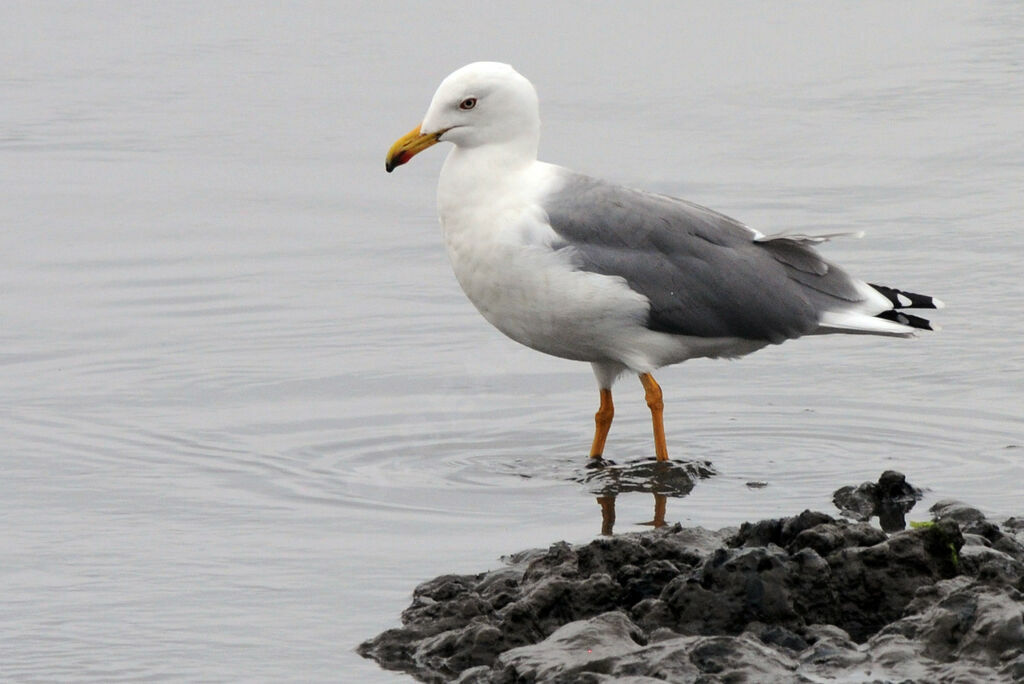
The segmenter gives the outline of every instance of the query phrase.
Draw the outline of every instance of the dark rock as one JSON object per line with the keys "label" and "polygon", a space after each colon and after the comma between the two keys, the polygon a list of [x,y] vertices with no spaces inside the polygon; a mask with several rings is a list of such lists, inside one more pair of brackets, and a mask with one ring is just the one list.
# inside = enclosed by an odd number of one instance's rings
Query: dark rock
{"label": "dark rock", "polygon": [[764,520],[754,523],[743,523],[737,534],[727,540],[728,545],[734,547],[746,546],[751,547],[774,545],[785,547],[791,542],[803,531],[825,523],[835,523],[834,519],[823,513],[806,510],[796,517]]}
{"label": "dark rock", "polygon": [[929,509],[936,521],[943,520],[951,520],[963,526],[974,523],[977,523],[985,520],[984,514],[976,508],[955,500],[946,499],[938,502]]}
{"label": "dark rock", "polygon": [[907,616],[886,626],[867,642],[868,652],[887,653],[899,652],[899,657],[922,663],[935,665],[929,670],[937,682],[940,672],[949,672],[950,667],[940,667],[941,663],[964,663],[975,678],[969,679],[966,671],[959,674],[959,681],[1022,681],[1014,678],[1005,679],[995,676],[996,671],[1013,672],[1024,657],[1024,600],[1019,593],[1003,591],[967,576],[961,576],[938,584],[921,594],[908,606]]}
{"label": "dark rock", "polygon": [[631,608],[630,615],[646,632],[652,632],[659,628],[667,628],[675,626],[676,622],[675,616],[668,604],[660,599],[650,598],[639,601]]}
{"label": "dark rock", "polygon": [[821,524],[802,531],[785,547],[792,552],[805,548],[811,548],[820,555],[825,556],[837,550],[844,548],[866,547],[881,543],[887,539],[887,534],[865,523],[858,523],[852,524],[841,521],[833,524]]}
{"label": "dark rock", "polygon": [[751,621],[788,625],[799,621],[787,591],[786,553],[782,549],[758,547],[741,549],[719,549],[707,560],[699,571],[688,576],[677,578],[666,586],[661,596],[677,617],[676,630],[684,634],[740,634]]}
{"label": "dark rock", "polygon": [[661,592],[663,587],[670,581],[681,574],[680,568],[670,560],[651,560],[641,568],[637,568],[636,575],[624,580],[620,578],[625,590],[624,603],[631,606],[644,599],[658,596]]}
{"label": "dark rock", "polygon": [[837,599],[833,613],[813,616],[813,620],[838,625],[849,633],[859,643],[886,624],[899,617],[918,589],[954,575],[957,571],[957,554],[963,542],[955,524],[940,523],[935,525],[906,531],[894,535],[884,542],[870,547],[842,549],[829,556],[828,561]]}
{"label": "dark rock", "polygon": [[[647,682],[651,681],[694,682],[765,681],[783,672],[792,673],[796,668],[796,661],[774,651],[752,637],[675,637],[645,646],[635,640],[639,628],[619,613],[608,613],[583,622],[567,625],[541,643],[512,650],[499,657],[492,679],[487,681],[504,683],[521,682]],[[797,675],[790,682],[809,681]]]}
{"label": "dark rock", "polygon": [[860,668],[871,659],[869,655],[850,640],[835,636],[825,636],[818,639],[798,655],[801,672],[806,675],[814,675],[826,680],[835,680],[839,674]]}
{"label": "dark rock", "polygon": [[748,625],[745,633],[754,634],[763,644],[783,650],[787,655],[794,655],[807,649],[809,644],[803,637],[780,625],[767,625],[755,622]]}
{"label": "dark rock", "polygon": [[922,491],[909,484],[903,474],[895,471],[884,471],[876,483],[866,482],[856,486],[845,486],[833,492],[833,503],[845,516],[865,522],[877,516],[883,531],[894,532],[906,528],[905,515],[923,495]]}
{"label": "dark rock", "polygon": [[833,503],[842,515],[861,521],[867,521],[875,515],[876,508],[875,495],[875,483],[866,482],[858,486],[848,485],[836,490],[833,494]]}
{"label": "dark rock", "polygon": [[609,664],[612,659],[639,650],[646,642],[641,629],[620,612],[609,612],[593,618],[566,624],[554,632],[541,643],[514,649],[501,654],[495,665],[496,681],[551,681],[557,676],[569,680],[582,672],[609,673]]}
{"label": "dark rock", "polygon": [[390,630],[359,646],[360,654],[429,682],[591,682],[862,681],[865,676],[878,681],[1022,681],[1024,667],[1024,525],[995,523],[960,502],[946,502],[933,510],[937,521],[888,535],[863,523],[838,520],[818,512],[742,525],[740,529],[715,532],[672,525],[648,533],[602,538],[578,547],[565,543],[511,555],[502,569],[474,575],[440,577],[417,586],[400,628]]}

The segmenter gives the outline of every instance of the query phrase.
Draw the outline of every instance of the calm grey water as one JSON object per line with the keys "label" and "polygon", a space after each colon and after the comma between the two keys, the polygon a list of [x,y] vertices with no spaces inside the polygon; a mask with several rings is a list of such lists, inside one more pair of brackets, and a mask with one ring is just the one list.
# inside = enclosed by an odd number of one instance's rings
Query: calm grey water
{"label": "calm grey water", "polygon": [[[1024,336],[1021,221],[1024,185],[1024,4],[1009,0],[971,3],[655,4],[644,11],[602,4],[519,3],[506,10],[397,4],[3,3],[0,22],[0,679],[11,680],[402,681],[353,654],[356,643],[396,623],[414,584],[438,574],[493,568],[501,554],[558,540],[585,541],[600,531],[599,507],[576,478],[588,448],[597,396],[588,366],[541,356],[502,338],[473,311],[449,272],[435,220],[434,189],[444,150],[430,150],[390,177],[383,172],[384,152],[394,139],[418,123],[440,78],[477,58],[510,61],[539,86],[545,123],[542,157],[627,184],[675,194],[718,208],[764,230],[866,230],[867,238],[830,244],[826,253],[868,279],[935,294],[946,300],[942,332],[910,341],[860,338],[802,339],[735,362],[696,361],[662,372],[670,453],[712,461],[720,474],[668,505],[668,520],[715,526],[829,506],[830,491],[897,467],[930,492],[912,518],[938,497],[960,496],[995,516],[1024,512]],[[621,461],[650,456],[652,444],[640,386],[620,383],[608,455]],[[620,495],[616,531],[634,530],[652,514],[649,494]]]}

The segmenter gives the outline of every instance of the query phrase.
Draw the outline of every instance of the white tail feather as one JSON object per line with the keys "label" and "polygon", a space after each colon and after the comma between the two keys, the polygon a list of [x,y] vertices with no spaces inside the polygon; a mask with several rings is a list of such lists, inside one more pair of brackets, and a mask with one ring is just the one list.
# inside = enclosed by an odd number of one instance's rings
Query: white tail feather
{"label": "white tail feather", "polygon": [[825,333],[838,332],[850,334],[864,334],[909,337],[916,336],[913,328],[888,320],[877,318],[871,315],[855,312],[826,312],[821,316],[820,325],[818,332]]}

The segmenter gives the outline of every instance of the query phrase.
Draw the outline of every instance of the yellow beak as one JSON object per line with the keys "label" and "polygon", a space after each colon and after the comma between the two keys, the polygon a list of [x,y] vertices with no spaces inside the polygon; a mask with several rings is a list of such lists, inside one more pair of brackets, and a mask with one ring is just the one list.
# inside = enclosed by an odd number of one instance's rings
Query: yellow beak
{"label": "yellow beak", "polygon": [[413,156],[437,143],[439,138],[445,131],[425,135],[420,133],[420,126],[417,127],[396,141],[388,151],[386,159],[386,171],[390,173],[397,167],[408,162]]}

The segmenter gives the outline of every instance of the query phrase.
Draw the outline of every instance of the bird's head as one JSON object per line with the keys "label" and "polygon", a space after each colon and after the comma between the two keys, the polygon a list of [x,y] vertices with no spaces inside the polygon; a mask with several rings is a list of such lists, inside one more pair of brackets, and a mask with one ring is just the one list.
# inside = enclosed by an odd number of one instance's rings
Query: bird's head
{"label": "bird's head", "polygon": [[535,150],[540,124],[538,98],[533,85],[509,65],[495,62],[476,62],[463,67],[446,77],[435,93],[421,124],[393,144],[387,155],[385,169],[389,172],[410,160],[413,156],[440,141],[451,142],[464,149],[491,144],[502,144],[520,140],[533,144]]}

